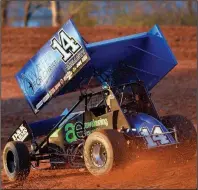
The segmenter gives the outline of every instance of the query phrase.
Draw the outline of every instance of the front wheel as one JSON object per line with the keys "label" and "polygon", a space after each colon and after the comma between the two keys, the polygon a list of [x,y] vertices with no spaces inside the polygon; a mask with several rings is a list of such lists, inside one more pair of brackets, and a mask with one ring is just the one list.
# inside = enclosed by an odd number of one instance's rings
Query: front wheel
{"label": "front wheel", "polygon": [[26,145],[22,142],[14,141],[10,141],[12,142],[8,142],[5,147],[3,153],[3,167],[4,165],[5,172],[8,177],[10,181],[24,180],[29,175],[30,169],[30,157],[28,149]]}
{"label": "front wheel", "polygon": [[112,170],[113,166],[123,163],[125,158],[126,152],[126,145],[127,147],[126,141],[123,134],[120,133],[115,130],[109,129],[105,130],[102,130],[94,132],[88,136],[84,146],[84,157],[85,165],[89,172],[93,175],[97,176],[104,175],[108,173]]}

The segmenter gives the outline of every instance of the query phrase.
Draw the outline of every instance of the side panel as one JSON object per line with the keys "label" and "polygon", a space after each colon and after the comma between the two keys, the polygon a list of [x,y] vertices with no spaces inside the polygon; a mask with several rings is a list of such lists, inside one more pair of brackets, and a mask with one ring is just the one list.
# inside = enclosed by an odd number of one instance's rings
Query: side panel
{"label": "side panel", "polygon": [[90,59],[85,47],[84,43],[80,35],[70,19],[66,24],[64,24],[60,30],[37,52],[35,56],[31,58],[27,64],[17,73],[16,78],[26,98],[32,109],[35,113],[39,112],[42,107],[47,104],[48,101],[58,93],[59,93],[62,88],[66,86],[72,79],[83,67]]}
{"label": "side panel", "polygon": [[128,121],[131,125],[131,130],[127,131],[132,134],[131,135],[139,137],[143,137],[148,147],[148,148],[152,148],[165,145],[175,144],[176,142],[172,135],[164,125],[159,121],[151,116],[148,115],[143,113],[139,113],[139,114],[133,116],[129,116],[127,119]]}
{"label": "side panel", "polygon": [[76,116],[69,120],[66,125],[56,130],[50,137],[49,141],[57,144],[61,146],[63,146],[63,144],[68,144],[76,142],[76,141],[84,139],[85,137],[89,135],[94,131],[100,129],[112,129],[114,121],[113,120],[114,116],[114,112],[110,112],[106,114],[102,115],[98,117],[95,117],[93,113],[89,111],[88,111],[84,113]]}
{"label": "side panel", "polygon": [[81,133],[83,126],[84,116],[84,112],[82,111],[79,112],[71,113],[66,120],[67,123],[63,126],[59,127],[49,138],[49,142],[52,143],[59,145],[62,148],[66,141],[66,143],[70,143],[76,141],[78,136],[79,137],[83,134]]}
{"label": "side panel", "polygon": [[11,141],[19,141],[24,142],[32,139],[32,131],[30,127],[29,126],[26,121],[23,121],[21,125],[20,123],[20,126],[15,129],[10,137],[9,136],[8,142]]}

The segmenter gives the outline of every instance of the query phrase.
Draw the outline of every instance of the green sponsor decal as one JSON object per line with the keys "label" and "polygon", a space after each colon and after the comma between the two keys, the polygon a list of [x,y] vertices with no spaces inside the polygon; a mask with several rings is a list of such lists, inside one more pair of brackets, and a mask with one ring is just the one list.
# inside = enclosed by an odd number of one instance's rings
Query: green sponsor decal
{"label": "green sponsor decal", "polygon": [[90,122],[86,122],[85,124],[85,128],[95,127],[104,126],[108,126],[108,120],[106,119],[100,119],[98,120],[93,120]]}
{"label": "green sponsor decal", "polygon": [[[86,133],[86,136],[90,134],[91,134],[92,130],[95,130],[97,128],[95,127],[106,126],[107,128],[108,124],[108,120],[106,119],[101,119],[97,120],[93,120],[89,122],[86,122],[84,125]],[[91,130],[89,130],[90,128]]]}
{"label": "green sponsor decal", "polygon": [[65,140],[70,143],[71,143],[75,141],[84,137],[84,136],[88,136],[92,131],[96,129],[96,127],[105,126],[107,127],[108,125],[108,121],[105,117],[105,119],[93,120],[89,122],[85,122],[84,125],[84,131],[83,128],[83,124],[78,122],[74,124],[72,123],[67,123],[65,126],[65,133],[66,131]]}
{"label": "green sponsor decal", "polygon": [[71,143],[77,140],[77,138],[75,132],[75,127],[73,123],[68,123],[67,125],[66,123],[65,129],[66,133],[65,140],[70,143]]}

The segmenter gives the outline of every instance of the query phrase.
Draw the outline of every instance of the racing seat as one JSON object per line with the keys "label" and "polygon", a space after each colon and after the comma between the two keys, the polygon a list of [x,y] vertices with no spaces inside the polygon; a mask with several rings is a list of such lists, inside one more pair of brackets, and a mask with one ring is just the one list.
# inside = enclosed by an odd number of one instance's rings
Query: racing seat
{"label": "racing seat", "polygon": [[90,111],[97,117],[106,113],[106,105],[102,105],[98,107],[97,107],[90,108],[89,112]]}

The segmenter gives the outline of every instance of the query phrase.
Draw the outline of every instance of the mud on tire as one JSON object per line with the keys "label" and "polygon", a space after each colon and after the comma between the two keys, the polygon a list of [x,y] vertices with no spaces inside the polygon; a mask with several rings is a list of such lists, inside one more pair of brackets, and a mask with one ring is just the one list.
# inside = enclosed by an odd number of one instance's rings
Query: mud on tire
{"label": "mud on tire", "polygon": [[21,180],[25,180],[28,175],[29,175],[30,169],[30,157],[28,149],[26,145],[22,142],[14,141],[10,141],[12,142],[8,142],[5,147],[3,153],[3,164],[6,174],[11,181]]}
{"label": "mud on tire", "polygon": [[[177,150],[176,148],[175,151],[176,155],[174,156],[178,156],[178,159],[189,159],[193,158],[196,154],[196,140],[197,134],[194,126],[190,120],[183,116],[179,115],[170,115],[160,118],[162,119],[162,123],[169,129],[173,129],[174,126],[176,129],[178,139],[179,143]],[[185,152],[184,150],[185,148]]]}
{"label": "mud on tire", "polygon": [[97,176],[104,175],[110,172],[114,166],[122,164],[125,160],[126,152],[126,145],[127,147],[126,141],[123,134],[120,133],[115,130],[109,129],[105,130],[101,130],[94,132],[88,136],[84,146],[84,157],[85,165],[89,172],[93,175]]}
{"label": "mud on tire", "polygon": [[173,129],[173,127],[175,127],[177,131],[178,140],[182,143],[187,141],[190,142],[195,142],[197,134],[194,126],[190,120],[183,116],[179,115],[169,115],[167,116],[163,116],[161,119],[163,124],[169,129]]}

